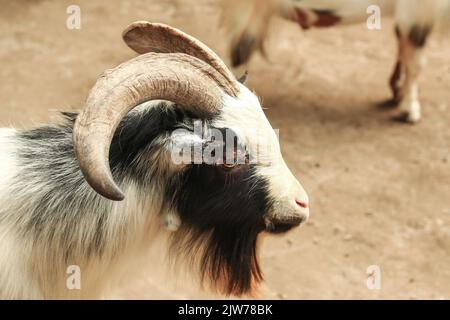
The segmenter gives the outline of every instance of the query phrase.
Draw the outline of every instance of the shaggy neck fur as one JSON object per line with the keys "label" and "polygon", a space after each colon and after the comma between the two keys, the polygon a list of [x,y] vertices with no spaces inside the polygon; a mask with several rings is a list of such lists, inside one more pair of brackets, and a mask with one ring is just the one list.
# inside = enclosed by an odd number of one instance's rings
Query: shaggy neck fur
{"label": "shaggy neck fur", "polygon": [[[4,149],[8,143],[9,158],[2,165],[1,176],[8,177],[7,169],[15,169],[16,173],[0,186],[2,195],[0,211],[0,298],[35,298],[98,297],[108,281],[115,278],[116,265],[124,265],[124,260],[135,260],[151,242],[150,236],[155,235],[160,230],[161,220],[157,217],[163,209],[164,177],[164,168],[146,164],[145,171],[141,162],[151,160],[161,149],[160,141],[156,137],[175,124],[182,115],[169,109],[165,103],[161,103],[158,108],[152,108],[152,112],[133,112],[121,124],[111,147],[111,166],[115,177],[128,197],[122,202],[113,202],[98,195],[85,181],[76,161],[72,140],[72,126],[77,114],[66,114],[66,122],[62,125],[44,127],[32,130],[12,133],[1,141]],[[81,267],[82,281],[82,290],[68,290],[66,286],[67,268],[70,264]],[[158,129],[147,124],[159,121]],[[6,168],[13,163],[15,168]]]}
{"label": "shaggy neck fur", "polygon": [[[162,228],[165,214],[172,213],[181,218],[182,226],[168,238],[170,251],[177,258],[176,268],[184,261],[188,263],[208,286],[223,293],[239,295],[253,293],[262,277],[257,258],[257,237],[264,229],[264,215],[272,206],[267,179],[258,174],[255,165],[243,165],[239,170],[227,172],[220,166],[201,164],[175,168],[169,157],[170,135],[175,128],[192,128],[193,117],[164,102],[154,102],[138,107],[123,120],[117,130],[111,146],[110,163],[115,180],[127,196],[123,202],[110,201],[97,194],[85,181],[75,157],[72,140],[72,128],[77,114],[64,114],[67,120],[61,125],[11,133],[0,145],[9,156],[6,162],[14,173],[2,186],[0,202],[0,259],[0,298],[99,298],[109,285],[113,285],[123,270],[129,271],[130,262],[139,263],[139,257],[145,257],[154,237],[169,233]],[[73,264],[81,268],[81,290],[67,290],[67,268]],[[5,178],[7,165],[3,164],[0,172]]]}

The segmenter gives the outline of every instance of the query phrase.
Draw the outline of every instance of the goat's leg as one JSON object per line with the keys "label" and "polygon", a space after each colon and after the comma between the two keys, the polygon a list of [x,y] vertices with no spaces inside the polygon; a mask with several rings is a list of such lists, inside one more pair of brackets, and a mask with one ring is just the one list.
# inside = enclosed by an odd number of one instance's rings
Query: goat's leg
{"label": "goat's leg", "polygon": [[405,42],[402,38],[400,31],[398,27],[395,29],[398,42],[398,55],[396,64],[393,72],[390,79],[390,85],[393,96],[393,101],[398,104],[401,102],[404,96],[404,92],[405,70],[405,64],[402,58],[404,56]]}
{"label": "goat's leg", "polygon": [[394,84],[393,88],[394,94],[394,99],[397,98],[400,104],[400,109],[402,113],[402,118],[409,122],[414,123],[420,120],[421,116],[421,108],[418,91],[418,81],[420,73],[426,62],[423,50],[430,31],[430,27],[414,25],[406,33],[399,29],[399,59],[397,76],[394,71],[394,74],[391,84]]}

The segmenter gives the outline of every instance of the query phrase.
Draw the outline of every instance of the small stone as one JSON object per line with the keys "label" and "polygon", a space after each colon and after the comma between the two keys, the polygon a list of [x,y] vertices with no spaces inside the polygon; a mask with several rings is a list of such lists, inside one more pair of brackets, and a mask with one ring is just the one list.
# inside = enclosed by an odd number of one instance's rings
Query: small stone
{"label": "small stone", "polygon": [[316,245],[319,244],[319,240],[316,238],[315,237],[312,241],[312,243]]}
{"label": "small stone", "polygon": [[310,220],[306,222],[306,226],[315,227],[317,226],[317,223],[315,221],[311,220]]}
{"label": "small stone", "polygon": [[337,224],[336,223],[333,227],[333,234],[336,235],[337,235],[341,233],[344,231],[342,226],[341,226]]}
{"label": "small stone", "polygon": [[291,239],[287,239],[286,242],[289,246],[292,246],[293,244],[293,240]]}
{"label": "small stone", "polygon": [[278,298],[284,300],[288,299],[288,295],[284,293],[278,293],[277,296]]}
{"label": "small stone", "polygon": [[321,166],[321,164],[317,162],[316,164],[315,162],[315,167],[318,168],[322,167]]}
{"label": "small stone", "polygon": [[445,156],[442,160],[442,161],[444,164],[448,163],[448,160]]}
{"label": "small stone", "polygon": [[354,237],[350,234],[346,234],[343,239],[345,240],[343,241],[351,241],[353,238]]}
{"label": "small stone", "polygon": [[373,215],[373,213],[368,211],[369,212],[366,212],[364,213],[366,217],[372,217]]}

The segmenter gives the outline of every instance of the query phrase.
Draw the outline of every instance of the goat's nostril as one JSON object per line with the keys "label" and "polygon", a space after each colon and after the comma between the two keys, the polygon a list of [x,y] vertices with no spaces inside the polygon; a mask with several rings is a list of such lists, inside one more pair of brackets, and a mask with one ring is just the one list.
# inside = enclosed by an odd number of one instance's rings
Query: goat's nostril
{"label": "goat's nostril", "polygon": [[303,200],[301,200],[297,198],[298,199],[295,199],[296,204],[301,207],[305,209],[309,207],[307,206],[309,206],[307,202]]}

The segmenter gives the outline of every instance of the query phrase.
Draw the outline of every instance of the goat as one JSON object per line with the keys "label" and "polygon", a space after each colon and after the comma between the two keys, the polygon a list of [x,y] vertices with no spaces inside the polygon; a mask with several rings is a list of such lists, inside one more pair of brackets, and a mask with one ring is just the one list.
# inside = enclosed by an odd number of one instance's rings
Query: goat
{"label": "goat", "polygon": [[[81,113],[63,113],[65,120],[58,124],[39,127],[31,130],[0,129],[0,298],[29,299],[102,298],[130,266],[131,262],[145,255],[157,238],[168,239],[168,255],[178,261],[187,262],[199,276],[199,282],[226,295],[252,295],[263,281],[257,253],[258,240],[261,233],[284,233],[306,220],[309,214],[307,194],[286,165],[281,155],[278,139],[263,112],[257,97],[234,77],[219,57],[203,43],[177,29],[161,24],[136,21],[124,31],[123,38],[130,47],[142,54],[102,74],[93,86]],[[196,147],[217,156],[213,162],[197,161],[176,162],[174,156]],[[66,269],[71,265],[79,266],[82,275],[81,290],[68,290]],[[222,144],[213,131],[235,133]],[[263,141],[271,148],[260,148],[257,134],[264,136]],[[222,148],[231,146],[231,158],[220,153]],[[200,135],[195,129],[198,120],[202,131]],[[239,153],[243,153],[243,161],[237,161]]]}
{"label": "goat", "polygon": [[393,102],[399,105],[400,112],[397,118],[413,123],[419,121],[421,117],[421,107],[418,94],[418,80],[421,70],[425,64],[424,48],[430,33],[433,29],[447,27],[450,20],[450,0],[352,0],[269,0],[265,1],[249,0],[244,1],[236,0],[222,0],[222,7],[223,23],[227,26],[231,44],[231,56],[233,65],[237,66],[247,62],[253,53],[259,49],[264,53],[263,46],[263,41],[267,34],[268,21],[271,17],[276,15],[295,22],[305,29],[312,27],[327,27],[336,25],[361,22],[368,19],[367,11],[370,6],[378,5],[383,16],[395,15],[396,24],[396,34],[399,44],[398,59],[390,80],[390,85],[393,96]]}

